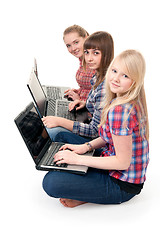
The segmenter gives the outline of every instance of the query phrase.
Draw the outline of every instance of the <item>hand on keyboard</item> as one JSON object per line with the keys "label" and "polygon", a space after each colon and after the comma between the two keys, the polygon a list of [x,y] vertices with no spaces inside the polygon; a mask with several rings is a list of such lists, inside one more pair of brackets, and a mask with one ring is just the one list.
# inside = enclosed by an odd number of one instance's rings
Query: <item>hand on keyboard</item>
{"label": "hand on keyboard", "polygon": [[56,164],[61,164],[65,163],[70,164],[78,164],[79,166],[79,160],[81,157],[81,156],[72,151],[68,150],[65,150],[57,152],[54,156],[54,162],[58,163]]}
{"label": "hand on keyboard", "polygon": [[85,107],[86,103],[85,101],[77,100],[74,101],[70,103],[69,104],[69,111],[71,111],[75,108],[76,111]]}

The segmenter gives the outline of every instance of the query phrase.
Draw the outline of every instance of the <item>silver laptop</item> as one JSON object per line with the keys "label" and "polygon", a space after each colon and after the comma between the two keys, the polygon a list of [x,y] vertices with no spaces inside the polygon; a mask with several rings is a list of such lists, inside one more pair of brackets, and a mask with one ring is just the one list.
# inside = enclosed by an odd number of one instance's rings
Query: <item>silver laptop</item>
{"label": "silver laptop", "polygon": [[70,112],[68,106],[70,101],[69,101],[65,99],[56,99],[56,95],[54,98],[50,98],[46,97],[46,95],[38,79],[34,69],[32,69],[29,80],[27,84],[27,86],[36,105],[41,116],[41,117],[45,116],[49,116],[51,115],[66,118],[75,121],[84,122],[82,123],[87,123],[89,122],[88,117],[88,111],[85,107],[81,109],[77,110],[76,111],[76,107],[71,111]]}
{"label": "silver laptop", "polygon": [[[87,172],[88,167],[84,166],[74,165],[65,164],[57,165],[53,162],[55,153],[59,151],[59,148],[64,144],[62,143],[52,142],[40,117],[36,107],[35,107],[33,103],[30,103],[26,108],[26,109],[19,114],[14,120],[19,131],[32,157],[34,161],[36,169],[39,170],[45,170],[47,171],[54,170],[69,171],[73,173],[84,174]],[[86,155],[92,156],[93,152],[89,153],[84,154]]]}
{"label": "silver laptop", "polygon": [[57,98],[56,94],[53,98],[48,98],[45,93],[35,73],[34,69],[32,69],[29,80],[27,84],[27,86],[29,90],[38,109],[41,116],[47,116],[51,115],[55,116],[62,117],[75,121],[76,119],[75,112],[70,112],[68,108],[69,101],[65,99],[57,99]]}
{"label": "silver laptop", "polygon": [[63,99],[64,101],[65,97],[65,93],[64,95],[65,90],[69,89],[71,87],[65,87],[55,86],[51,86],[41,85],[38,75],[37,62],[35,58],[34,60],[34,66],[33,68],[37,78],[39,81],[39,83],[45,94],[47,98],[56,99]]}

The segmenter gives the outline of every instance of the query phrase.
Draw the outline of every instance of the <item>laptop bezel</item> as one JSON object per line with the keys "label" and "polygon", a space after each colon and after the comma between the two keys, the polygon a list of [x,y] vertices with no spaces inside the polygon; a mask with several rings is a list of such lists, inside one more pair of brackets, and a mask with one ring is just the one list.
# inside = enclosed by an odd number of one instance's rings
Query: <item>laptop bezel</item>
{"label": "laptop bezel", "polygon": [[[26,115],[34,108],[35,108],[35,106],[33,102],[29,103],[31,104],[28,104],[24,111],[21,112],[14,120],[16,124],[17,128],[18,128],[25,143],[34,161],[37,166],[38,166],[38,165],[41,161],[47,150],[50,146],[52,143],[51,139],[50,138],[48,134],[48,140],[41,151],[38,155],[36,159],[35,159],[33,154],[29,147],[28,148],[28,144],[20,127],[19,124]],[[40,118],[39,114],[38,117]]]}

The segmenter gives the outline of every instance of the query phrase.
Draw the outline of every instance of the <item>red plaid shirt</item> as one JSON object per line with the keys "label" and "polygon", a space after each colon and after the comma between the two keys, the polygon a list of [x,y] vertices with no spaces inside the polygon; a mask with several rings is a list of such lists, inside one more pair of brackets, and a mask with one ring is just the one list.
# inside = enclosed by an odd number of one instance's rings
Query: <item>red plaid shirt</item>
{"label": "red plaid shirt", "polygon": [[[102,153],[102,156],[111,156],[116,155],[115,150],[113,143],[112,134],[117,135],[126,136],[132,134],[132,159],[129,168],[126,170],[110,170],[109,172],[110,176],[120,180],[125,181],[130,183],[139,184],[144,182],[146,178],[146,171],[149,160],[149,144],[147,140],[143,136],[142,132],[145,133],[145,121],[141,120],[143,123],[143,127],[139,133],[139,124],[137,111],[137,107],[134,107],[130,114],[129,113],[133,105],[129,103],[126,104],[117,106],[111,109],[108,114],[107,121],[105,125],[100,127],[99,131],[99,135],[109,144],[109,149],[105,149]],[[124,126],[123,122],[127,115],[128,116]]]}
{"label": "red plaid shirt", "polygon": [[79,93],[80,99],[81,100],[86,101],[87,98],[92,86],[91,85],[90,81],[95,74],[95,70],[91,70],[90,68],[86,66],[86,72],[84,69],[82,65],[82,60],[80,59],[79,58],[80,62],[80,66],[76,74],[76,80],[80,88],[77,91],[78,95]]}

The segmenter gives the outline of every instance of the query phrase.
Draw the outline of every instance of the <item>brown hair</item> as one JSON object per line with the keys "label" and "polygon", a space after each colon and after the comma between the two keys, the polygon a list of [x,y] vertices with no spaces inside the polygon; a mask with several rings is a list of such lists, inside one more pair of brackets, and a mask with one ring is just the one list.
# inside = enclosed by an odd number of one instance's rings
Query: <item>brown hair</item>
{"label": "brown hair", "polygon": [[63,40],[65,35],[73,32],[77,32],[79,35],[81,37],[86,38],[84,37],[89,36],[89,34],[85,29],[78,25],[73,25],[65,29],[64,33],[63,34]]}
{"label": "brown hair", "polygon": [[[114,43],[112,37],[109,33],[103,31],[99,31],[94,33],[87,38],[84,43],[84,50],[91,49],[95,49],[100,50],[102,55],[100,65],[98,70],[97,68],[97,71],[98,75],[96,84],[94,86],[95,89],[104,79],[108,68],[110,64],[114,57]],[[84,58],[83,62],[84,68],[86,67],[86,63]]]}

